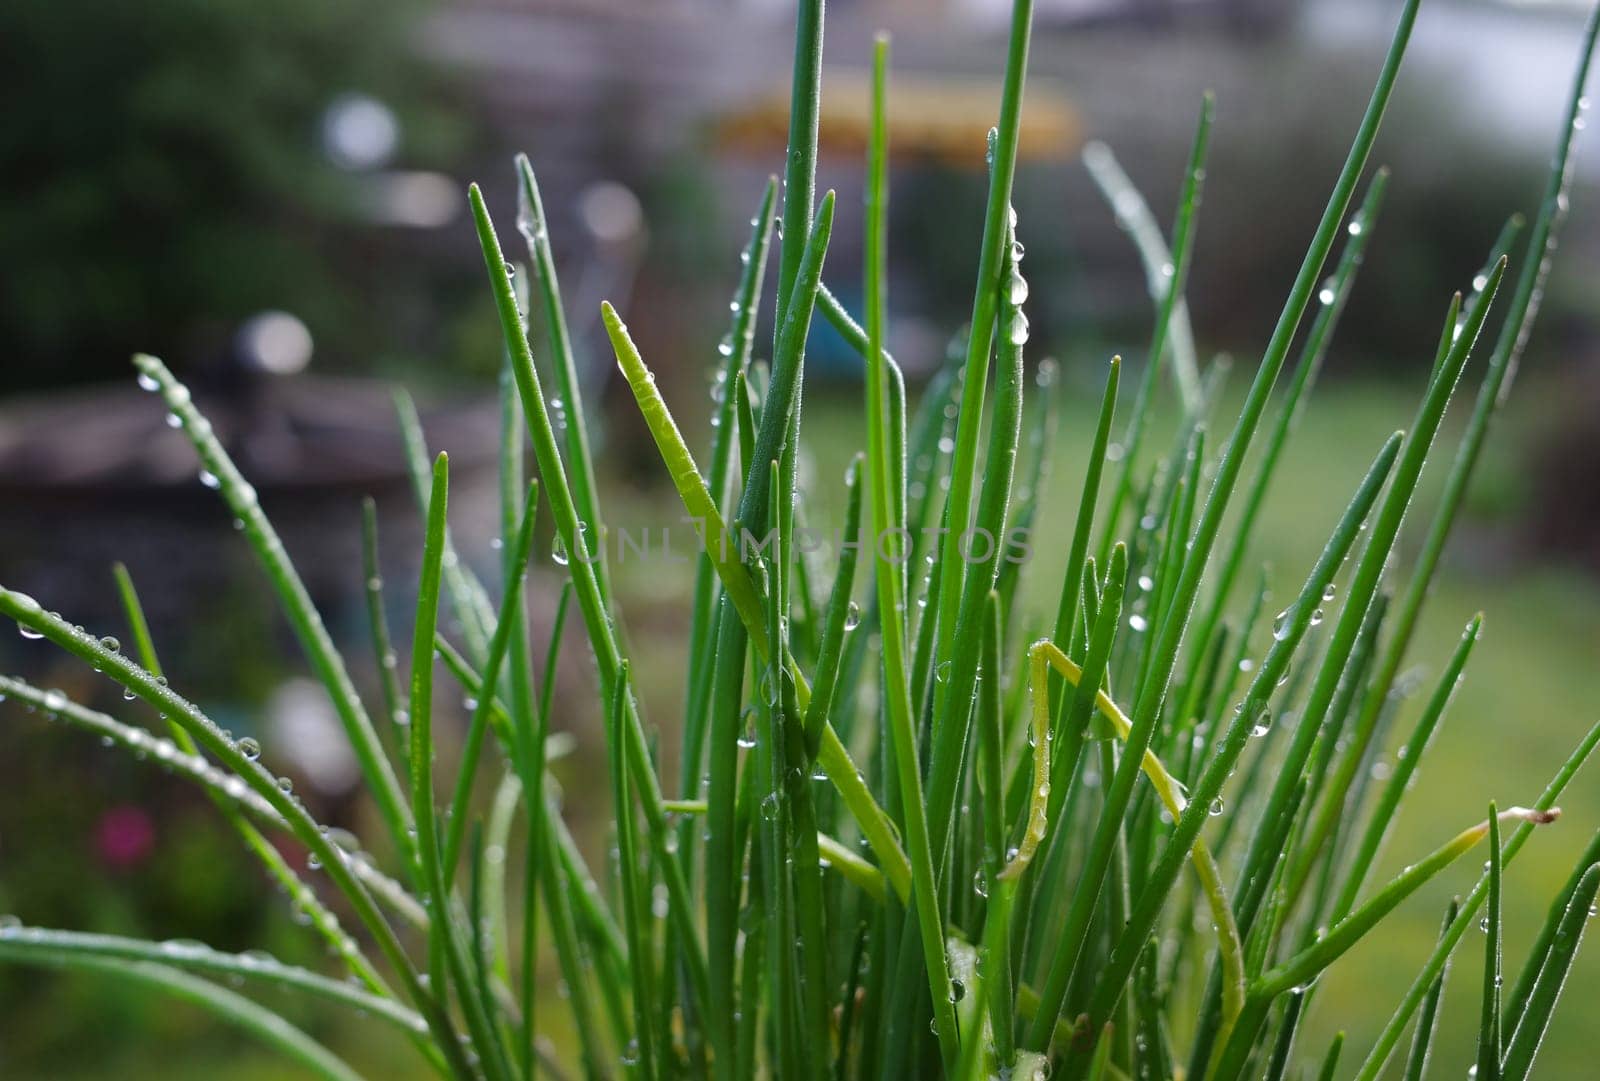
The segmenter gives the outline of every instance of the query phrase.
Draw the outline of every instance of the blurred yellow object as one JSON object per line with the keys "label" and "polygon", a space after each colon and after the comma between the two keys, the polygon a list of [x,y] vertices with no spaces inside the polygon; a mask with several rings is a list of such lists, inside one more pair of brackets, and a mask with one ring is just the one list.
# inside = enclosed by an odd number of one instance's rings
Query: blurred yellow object
{"label": "blurred yellow object", "polygon": [[[995,124],[1002,86],[994,80],[896,75],[888,99],[888,128],[894,133],[889,147],[896,158],[931,159],[958,166],[982,165],[988,130]],[[1081,116],[1058,85],[1038,79],[1029,81],[1017,150],[1021,159],[1060,159],[1075,153],[1083,141]],[[818,146],[823,154],[860,155],[866,150],[869,128],[869,80],[865,71],[831,70],[825,74]],[[740,153],[781,152],[787,141],[789,117],[788,87],[784,85],[721,117],[716,124],[717,146]]]}

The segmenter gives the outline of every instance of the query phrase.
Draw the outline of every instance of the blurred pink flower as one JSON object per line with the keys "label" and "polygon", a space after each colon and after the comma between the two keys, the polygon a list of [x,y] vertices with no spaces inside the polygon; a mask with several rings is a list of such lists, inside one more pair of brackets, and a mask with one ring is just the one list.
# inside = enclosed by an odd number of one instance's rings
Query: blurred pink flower
{"label": "blurred pink flower", "polygon": [[154,847],[155,833],[153,822],[143,809],[135,805],[121,805],[107,810],[100,818],[95,827],[95,849],[101,860],[115,870],[125,870],[143,861]]}

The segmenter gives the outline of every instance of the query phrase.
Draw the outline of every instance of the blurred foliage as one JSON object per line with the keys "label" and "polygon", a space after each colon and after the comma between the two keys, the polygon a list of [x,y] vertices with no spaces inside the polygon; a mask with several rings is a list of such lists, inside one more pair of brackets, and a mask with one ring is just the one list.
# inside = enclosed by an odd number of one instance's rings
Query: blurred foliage
{"label": "blurred foliage", "polygon": [[366,355],[393,340],[340,263],[338,230],[353,223],[357,178],[338,169],[321,150],[318,123],[335,96],[356,91],[384,101],[401,120],[401,154],[409,161],[437,153],[454,139],[449,126],[422,106],[438,76],[425,70],[406,40],[423,0],[285,0],[265,5],[243,0],[143,0],[136,4],[68,1],[0,4],[0,66],[12,75],[0,145],[6,168],[0,196],[0,263],[9,269],[0,301],[0,333],[8,343],[7,390],[124,374],[128,350],[139,346],[181,359],[216,355],[239,320],[267,307],[292,310],[310,326],[321,353]]}

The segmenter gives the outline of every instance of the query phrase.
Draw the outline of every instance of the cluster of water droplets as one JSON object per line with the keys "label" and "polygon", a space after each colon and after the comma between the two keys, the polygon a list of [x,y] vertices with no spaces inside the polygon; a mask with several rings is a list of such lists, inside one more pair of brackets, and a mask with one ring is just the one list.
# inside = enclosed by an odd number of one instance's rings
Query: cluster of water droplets
{"label": "cluster of water droplets", "polygon": [[1020,264],[1026,250],[1021,241],[1014,238],[1017,219],[1015,208],[1009,211],[1012,237],[1005,259],[1003,297],[1005,310],[1002,326],[1006,327],[1007,340],[1011,345],[1020,347],[1028,342],[1030,332],[1028,319],[1021,307],[1029,298],[1029,285],[1021,273]]}
{"label": "cluster of water droplets", "polygon": [[[1285,641],[1291,636],[1298,613],[1298,604],[1282,610],[1273,620],[1273,638],[1278,641]],[[1314,627],[1322,623],[1325,617],[1325,612],[1321,605],[1313,608],[1308,620],[1309,626]],[[1323,591],[1320,599],[1323,604],[1331,603],[1336,598],[1336,587],[1330,582]]]}
{"label": "cluster of water droplets", "polygon": [[564,439],[569,427],[567,406],[562,396],[556,395],[550,398],[548,402],[548,410],[550,417],[553,431],[558,439]]}

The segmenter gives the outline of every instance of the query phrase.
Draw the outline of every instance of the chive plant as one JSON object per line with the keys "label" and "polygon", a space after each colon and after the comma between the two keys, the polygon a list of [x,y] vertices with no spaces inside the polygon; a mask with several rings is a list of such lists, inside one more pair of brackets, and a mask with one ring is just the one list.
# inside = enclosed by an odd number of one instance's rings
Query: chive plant
{"label": "chive plant", "polygon": [[[682,716],[658,729],[645,717],[609,572],[597,467],[536,176],[526,157],[515,162],[526,273],[503,246],[476,185],[469,199],[504,340],[498,582],[479,581],[448,535],[449,459],[430,455],[408,399],[398,405],[426,534],[407,666],[396,661],[377,564],[376,516],[366,507],[363,569],[377,680],[364,699],[252,490],[176,378],[154,357],[136,357],[140,385],[158,394],[237,520],[349,737],[383,835],[363,841],[318,823],[255,740],[234,739],[168,681],[127,571],[116,568],[129,648],[4,589],[0,608],[28,638],[48,638],[155,711],[154,731],[15,678],[0,676],[0,693],[199,785],[331,952],[337,972],[317,972],[258,955],[0,922],[0,960],[117,976],[201,1005],[272,1045],[308,1077],[354,1078],[351,1066],[250,993],[270,986],[360,1013],[371,1036],[410,1042],[423,1072],[488,1081],[535,1077],[1081,1078],[1286,1076],[1290,1070],[1427,1077],[1446,973],[1470,925],[1486,928],[1476,1077],[1518,1079],[1530,1073],[1600,888],[1600,832],[1587,842],[1513,979],[1502,946],[1503,874],[1600,740],[1591,728],[1541,791],[1464,828],[1385,883],[1373,876],[1391,826],[1477,645],[1483,617],[1472,618],[1419,711],[1402,700],[1415,629],[1449,534],[1535,318],[1566,196],[1597,21],[1589,21],[1547,187],[1525,239],[1514,215],[1468,288],[1447,302],[1439,343],[1410,424],[1377,446],[1357,488],[1328,502],[1332,531],[1286,608],[1271,618],[1262,587],[1241,593],[1261,515],[1377,223],[1389,174],[1367,166],[1419,7],[1408,0],[1348,155],[1235,418],[1219,418],[1221,375],[1197,365],[1185,297],[1214,105],[1204,98],[1170,238],[1104,146],[1084,159],[1136,241],[1152,286],[1153,332],[1132,403],[1123,406],[1120,359],[1108,365],[1088,458],[1053,462],[1049,436],[1061,394],[1043,361],[1029,380],[1025,226],[1010,207],[1033,4],[1014,3],[969,327],[917,400],[887,350],[888,40],[875,44],[866,175],[864,309],[859,322],[825,285],[835,196],[815,193],[824,4],[800,0],[788,158],[756,209],[718,359],[708,446],[685,436],[620,313],[605,304],[602,325],[671,482],[702,535],[689,603]],[[1321,976],[1400,904],[1483,842],[1486,872],[1450,906],[1438,942],[1371,1047],[1297,1043]],[[842,483],[844,528],[830,583],[796,553],[812,510],[799,487],[807,333],[820,315],[862,354],[866,382],[859,451]],[[567,618],[580,621],[599,686],[606,753],[610,857],[591,866],[574,840],[551,765],[554,674]],[[1057,602],[1043,614],[1018,600],[1025,570],[1004,548],[1055,497],[1077,507],[1061,581],[1029,581]],[[532,640],[524,595],[541,511],[554,521],[553,565],[564,584],[548,641]],[[460,685],[473,707],[455,775],[437,776],[432,692],[440,679]],[[1442,420],[1462,379],[1478,380],[1477,402],[1453,452],[1438,448]],[[1182,418],[1166,449],[1148,444],[1165,372]],[[1424,467],[1451,454],[1438,503],[1412,507]],[[1407,562],[1395,544],[1408,513],[1424,519],[1421,552]],[[1370,756],[1393,737],[1402,749],[1386,783],[1374,779]],[[773,305],[770,363],[754,359],[759,309]],[[663,779],[659,744],[679,739],[680,775]],[[310,853],[304,874],[279,852],[286,840]],[[569,1047],[538,1035],[552,1020],[571,1028]],[[559,990],[538,978],[541,957],[559,968]]]}

